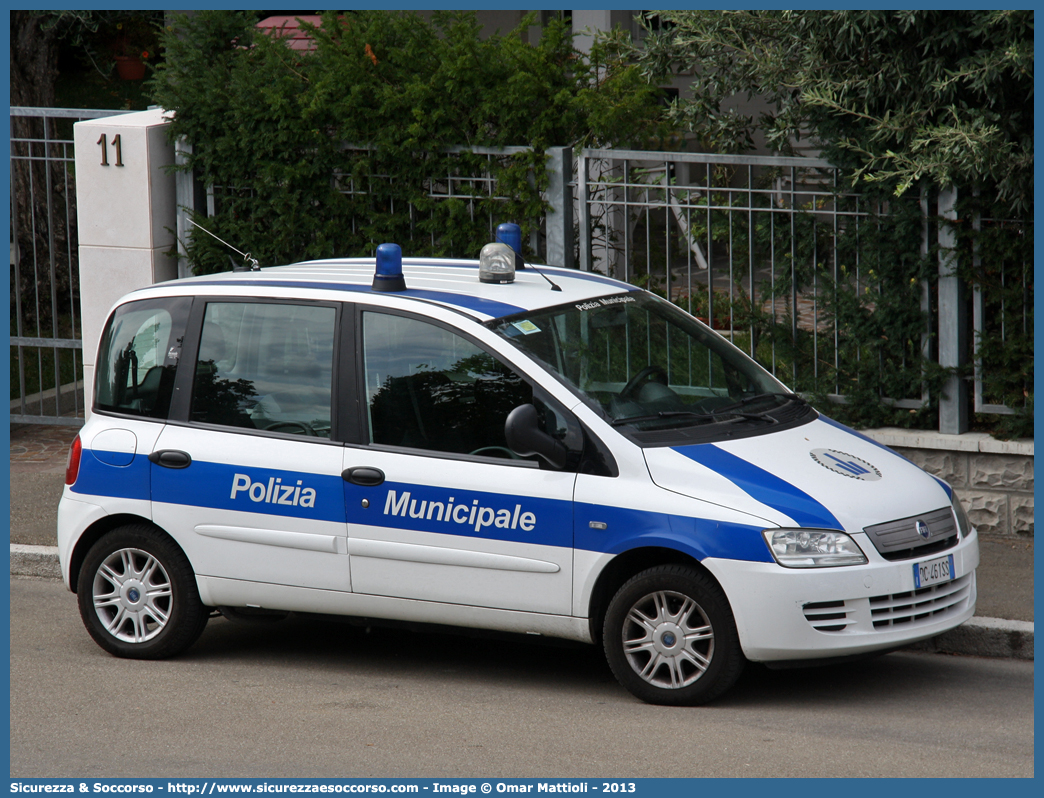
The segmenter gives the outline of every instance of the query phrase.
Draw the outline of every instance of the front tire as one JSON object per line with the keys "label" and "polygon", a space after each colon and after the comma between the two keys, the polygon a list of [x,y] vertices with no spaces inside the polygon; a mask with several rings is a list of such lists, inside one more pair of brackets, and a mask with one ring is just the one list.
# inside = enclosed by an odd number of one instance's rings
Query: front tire
{"label": "front tire", "polygon": [[81,617],[88,632],[98,645],[115,656],[142,659],[161,659],[179,654],[197,640],[207,623],[209,613],[200,600],[193,571],[183,552],[172,540],[156,528],[143,524],[120,527],[104,535],[88,552],[78,578],[77,593]]}
{"label": "front tire", "polygon": [[610,603],[603,626],[603,643],[608,662],[618,681],[635,696],[648,703],[670,705],[695,705],[710,701],[724,693],[740,676],[745,664],[729,603],[720,587],[706,575],[686,566],[666,565],[649,569],[636,575],[621,587]]}

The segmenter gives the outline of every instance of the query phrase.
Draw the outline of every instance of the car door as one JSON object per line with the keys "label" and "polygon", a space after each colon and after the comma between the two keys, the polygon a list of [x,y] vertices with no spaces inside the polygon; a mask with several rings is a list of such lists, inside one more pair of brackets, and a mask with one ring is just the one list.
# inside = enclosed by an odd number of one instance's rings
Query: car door
{"label": "car door", "polygon": [[[500,358],[461,333],[431,319],[375,310],[361,310],[358,321],[364,444],[344,448],[344,492],[348,518],[348,548],[354,592],[483,607],[569,615],[572,589],[573,493],[576,471],[549,468],[531,459],[521,459],[508,450],[504,437],[504,419],[516,405],[534,402],[534,388]],[[562,418],[543,403],[540,408],[552,419]]]}
{"label": "car door", "polygon": [[211,299],[192,312],[197,346],[190,347],[191,368],[179,376],[179,416],[164,428],[151,455],[151,484],[154,519],[180,542],[199,576],[334,590],[350,590],[341,471],[343,447],[331,440],[334,353],[340,307],[336,304]]}

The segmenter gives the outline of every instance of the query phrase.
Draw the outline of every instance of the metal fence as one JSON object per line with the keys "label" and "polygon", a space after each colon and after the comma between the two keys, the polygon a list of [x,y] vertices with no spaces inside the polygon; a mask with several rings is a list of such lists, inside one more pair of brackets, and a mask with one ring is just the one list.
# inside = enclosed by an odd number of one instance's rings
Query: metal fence
{"label": "metal fence", "polygon": [[[826,161],[802,158],[774,158],[586,149],[577,163],[580,268],[598,271],[663,292],[735,339],[740,325],[736,317],[741,297],[749,303],[761,283],[768,286],[763,304],[774,320],[788,310],[793,330],[807,329],[815,333],[821,329],[819,308],[815,294],[799,294],[796,277],[798,242],[797,226],[801,214],[812,212],[820,223],[811,227],[812,259],[838,262],[839,228],[855,228],[868,217],[858,195],[838,190],[838,171]],[[784,271],[790,276],[791,292],[782,296],[775,290]],[[755,354],[756,342],[748,335],[748,353]]]}
{"label": "metal fence", "polygon": [[10,241],[11,355],[11,422],[77,426],[83,423],[84,397],[79,315],[74,158],[72,126],[75,121],[114,115],[122,111],[14,107],[10,109],[11,131],[11,237]]}
{"label": "metal fence", "polygon": [[[1032,311],[1034,306],[1033,285],[1033,264],[1030,257],[1013,261],[983,255],[982,248],[977,246],[973,248],[972,260],[975,273],[992,271],[993,291],[986,291],[981,284],[972,284],[972,331],[977,343],[986,334],[991,332],[998,337],[1004,350],[1012,338],[1020,336],[1024,338],[1030,334],[1033,326]],[[973,399],[975,412],[1007,415],[1016,411],[991,396],[984,383],[991,366],[981,354],[974,361]],[[986,228],[992,228],[993,233],[1008,236],[1023,236],[1026,232],[1022,222],[1012,220],[977,216],[972,219],[971,226],[977,233]],[[989,259],[989,267],[983,262]]]}
{"label": "metal fence", "polygon": [[[477,228],[484,228],[488,240],[493,240],[497,225],[505,220],[505,207],[516,199],[499,184],[497,171],[517,155],[532,152],[532,147],[491,147],[470,146],[449,148],[439,152],[438,165],[423,180],[423,196],[437,203],[452,202],[461,206]],[[529,248],[540,260],[572,267],[574,262],[572,240],[573,214],[570,179],[572,161],[570,148],[554,148],[546,152],[551,185],[545,195],[548,205],[543,218],[530,220]],[[363,146],[344,144],[345,167],[331,175],[334,188],[363,209],[373,201],[383,206],[381,213],[402,215],[408,219],[408,240],[416,243],[426,238],[431,248],[436,245],[437,233],[430,223],[431,215],[388,190],[395,182],[393,176],[364,169],[361,178],[352,173],[351,164],[369,159],[371,151]],[[238,185],[201,185],[189,171],[178,174],[176,186],[177,230],[179,245],[179,276],[190,276],[187,253],[196,232],[188,220],[194,216],[214,217],[226,202],[253,195],[249,179]],[[175,146],[178,163],[185,164],[192,149],[190,142],[178,141]],[[369,220],[356,216],[351,220],[349,230],[355,235]],[[530,186],[535,188],[535,175],[530,171]],[[475,256],[470,252],[460,251],[459,256]]]}
{"label": "metal fence", "polygon": [[[846,380],[854,360],[872,355],[853,350],[844,332],[854,321],[842,317],[837,293],[880,292],[879,257],[890,247],[895,248],[893,223],[899,201],[872,203],[847,186],[839,169],[820,159],[586,149],[579,154],[575,170],[578,260],[581,269],[594,270],[658,291],[700,317],[760,361],[794,389],[828,394],[836,401],[846,401]],[[1024,333],[1031,323],[1032,285],[1030,261],[997,265],[1001,282],[1022,281],[1023,294],[973,287],[972,318],[968,324],[963,284],[956,278],[955,190],[914,197],[920,219],[918,231],[905,230],[908,252],[939,261],[933,280],[922,278],[908,288],[907,317],[924,319],[919,329],[904,329],[905,341],[890,341],[887,359],[878,352],[878,370],[906,373],[905,393],[880,397],[897,408],[917,409],[931,400],[918,375],[925,358],[950,368],[975,363],[971,406],[965,381],[953,377],[939,394],[941,430],[953,433],[967,429],[969,411],[1007,415],[1014,410],[991,399],[983,387],[991,366],[979,354],[978,343],[989,326],[1021,325]],[[1001,223],[976,217],[971,227]],[[863,298],[863,307],[874,311],[874,300]],[[976,272],[982,258],[975,250]]]}

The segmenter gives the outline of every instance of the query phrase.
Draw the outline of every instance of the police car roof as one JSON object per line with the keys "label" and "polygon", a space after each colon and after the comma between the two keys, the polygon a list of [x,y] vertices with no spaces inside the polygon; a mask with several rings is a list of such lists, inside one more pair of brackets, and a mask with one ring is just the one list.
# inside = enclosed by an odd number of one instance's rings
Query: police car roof
{"label": "police car roof", "polygon": [[[640,289],[599,274],[558,267],[527,265],[525,269],[516,271],[514,283],[495,284],[479,282],[477,261],[425,258],[402,258],[402,269],[407,289],[401,292],[379,293],[371,289],[376,265],[373,258],[308,261],[251,272],[231,272],[190,278],[156,285],[147,290],[151,293],[172,294],[176,293],[267,296],[287,298],[294,296],[316,299],[353,300],[367,294],[373,297],[396,297],[438,304],[464,312],[483,320]],[[540,272],[562,289],[556,292]]]}

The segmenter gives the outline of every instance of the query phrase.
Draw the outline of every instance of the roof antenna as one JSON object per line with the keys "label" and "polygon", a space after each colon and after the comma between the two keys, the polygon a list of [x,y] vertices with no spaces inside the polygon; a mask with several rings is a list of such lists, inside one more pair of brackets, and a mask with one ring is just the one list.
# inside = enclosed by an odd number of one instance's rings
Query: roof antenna
{"label": "roof antenna", "polygon": [[551,285],[553,291],[563,290],[532,264],[526,264],[520,253],[521,247],[521,229],[519,225],[514,223],[502,223],[496,229],[496,241],[509,245],[515,254],[515,265],[516,269],[532,268]]}
{"label": "roof antenna", "polygon": [[231,258],[233,266],[233,272],[260,271],[259,262],[248,253],[244,253],[229,244],[215,234],[200,225],[190,218],[186,217],[190,223],[214,238],[244,258],[244,263],[238,265]]}

